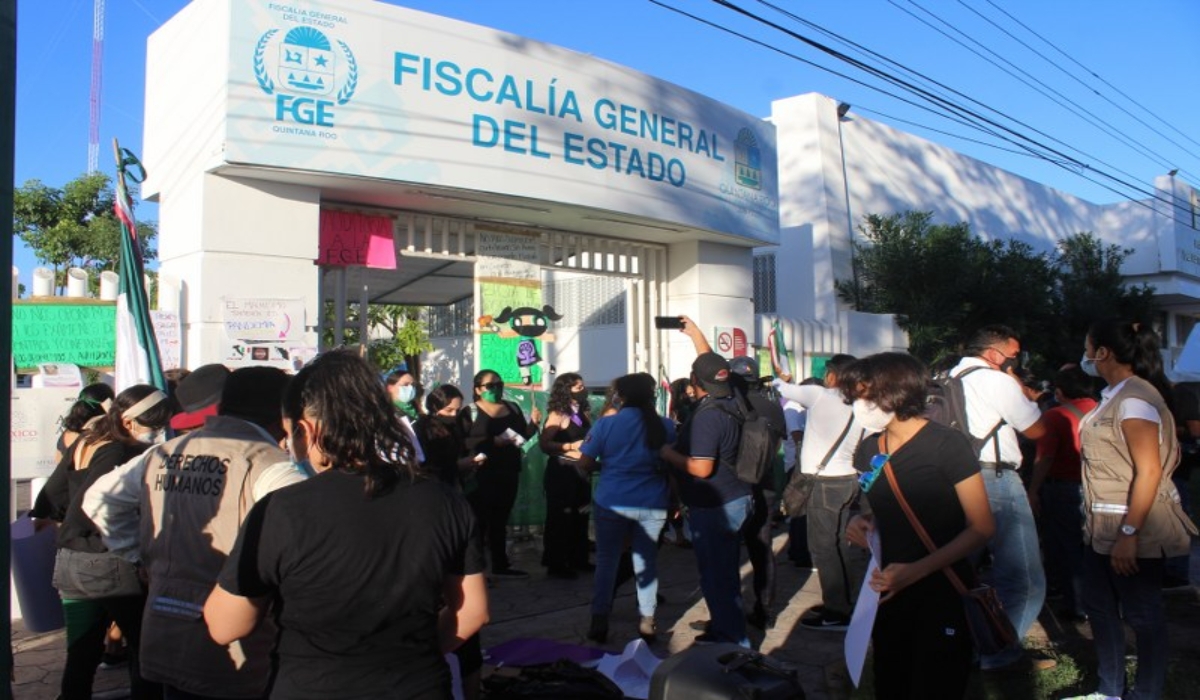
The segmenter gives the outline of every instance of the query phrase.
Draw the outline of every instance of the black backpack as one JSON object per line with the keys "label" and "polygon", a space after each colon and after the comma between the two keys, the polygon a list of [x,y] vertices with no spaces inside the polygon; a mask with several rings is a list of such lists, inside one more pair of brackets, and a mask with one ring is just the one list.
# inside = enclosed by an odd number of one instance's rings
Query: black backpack
{"label": "black backpack", "polygon": [[728,402],[708,401],[701,405],[700,411],[711,407],[721,410],[734,418],[740,429],[738,444],[738,451],[734,467],[737,478],[744,482],[757,485],[762,482],[770,470],[778,449],[779,442],[769,420],[763,415],[752,408],[744,397],[735,396],[734,401]]}
{"label": "black backpack", "polygon": [[[986,369],[990,371],[997,371],[987,367],[975,366],[966,369],[956,375],[949,373],[935,377],[930,384],[925,413],[925,417],[932,421],[954,428],[966,436],[975,454],[978,455],[986,443],[994,438],[1005,422],[1003,418],[982,437],[975,437],[969,430],[963,381],[964,377],[977,370]],[[998,439],[995,444],[996,462],[1000,462]]]}

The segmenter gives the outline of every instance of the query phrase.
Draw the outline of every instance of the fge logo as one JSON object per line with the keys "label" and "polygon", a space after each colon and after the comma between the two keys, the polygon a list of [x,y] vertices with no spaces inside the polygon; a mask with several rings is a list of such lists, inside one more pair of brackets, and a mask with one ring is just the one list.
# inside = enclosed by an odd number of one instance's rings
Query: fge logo
{"label": "fge logo", "polygon": [[275,117],[277,121],[292,121],[300,124],[324,127],[334,127],[334,106],[348,104],[357,88],[358,72],[355,56],[344,41],[336,41],[340,52],[336,51],[325,34],[313,28],[304,26],[290,29],[280,41],[277,37],[280,29],[271,29],[261,36],[255,48],[253,65],[256,80],[266,94],[275,96]]}

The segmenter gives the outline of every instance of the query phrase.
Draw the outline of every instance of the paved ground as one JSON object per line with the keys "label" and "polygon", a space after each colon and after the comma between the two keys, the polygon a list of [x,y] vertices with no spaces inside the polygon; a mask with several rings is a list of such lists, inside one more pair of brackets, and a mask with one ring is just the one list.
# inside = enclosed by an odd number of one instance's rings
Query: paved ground
{"label": "paved ground", "polygon": [[[591,577],[586,575],[572,582],[546,578],[538,562],[540,542],[518,540],[512,546],[514,565],[532,573],[530,580],[499,580],[490,591],[492,620],[482,636],[485,648],[513,639],[528,638],[550,639],[575,644],[588,644],[584,637],[590,620]],[[826,667],[840,663],[842,634],[795,629],[800,613],[820,600],[815,575],[809,570],[796,568],[780,556],[778,590],[781,612],[776,626],[764,637],[751,627],[752,639],[765,653],[798,665],[809,698],[826,698]],[[660,553],[660,593],[667,601],[658,608],[659,639],[652,647],[662,656],[687,648],[699,632],[690,626],[709,617],[699,592],[694,557],[690,550],[665,544]],[[15,622],[13,638],[16,670],[15,697],[21,700],[54,700],[65,656],[63,631],[40,634],[27,633]],[[635,636],[638,616],[632,582],[623,587],[614,605],[608,649],[618,651]],[[129,682],[125,669],[98,671],[95,697],[122,698]],[[786,544],[786,534],[776,536],[777,550]],[[743,571],[748,582],[749,565]]]}
{"label": "paved ground", "polygon": [[[531,579],[498,581],[490,591],[492,620],[482,635],[485,648],[510,640],[526,638],[550,639],[573,644],[589,644],[584,638],[590,619],[591,576],[569,581],[546,578],[538,564],[541,543],[530,540],[515,542],[512,547],[514,565],[532,573]],[[779,620],[765,636],[751,628],[753,643],[763,652],[797,667],[807,696],[814,700],[848,697],[850,688],[842,658],[843,634],[808,630],[798,627],[799,615],[820,600],[816,575],[811,570],[794,568],[781,554],[778,580]],[[693,624],[708,618],[698,587],[694,556],[690,550],[668,545],[660,550],[660,593],[667,601],[658,608],[659,638],[652,647],[662,657],[687,648],[698,633]],[[23,632],[17,623],[13,637],[16,671],[14,697],[24,700],[54,700],[64,658],[64,640],[62,631],[38,635]],[[636,636],[637,613],[632,584],[626,584],[614,604],[608,650],[617,651]],[[96,698],[124,698],[128,680],[125,670],[98,671]],[[776,552],[786,545],[786,533],[775,538]],[[1031,636],[1044,638],[1044,630],[1037,624]],[[749,582],[749,565],[743,565],[743,580]],[[1194,568],[1200,569],[1200,559],[1194,557]]]}

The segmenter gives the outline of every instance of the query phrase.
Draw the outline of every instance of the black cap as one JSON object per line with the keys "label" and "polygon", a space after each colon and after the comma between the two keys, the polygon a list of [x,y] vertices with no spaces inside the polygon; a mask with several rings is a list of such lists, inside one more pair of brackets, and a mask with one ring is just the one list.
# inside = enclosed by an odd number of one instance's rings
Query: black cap
{"label": "black cap", "polygon": [[218,406],[226,380],[230,374],[230,370],[222,364],[211,364],[202,366],[191,372],[175,388],[175,398],[181,409],[170,421],[171,427],[177,430],[187,430],[200,427],[208,416],[216,415]]}
{"label": "black cap", "polygon": [[753,358],[746,356],[738,356],[729,361],[730,371],[744,378],[747,382],[754,383],[758,381],[760,377],[758,363]]}
{"label": "black cap", "polygon": [[228,376],[220,401],[219,413],[244,419],[268,428],[281,419],[281,408],[283,393],[290,379],[289,375],[281,369],[265,366],[251,366],[238,369]]}
{"label": "black cap", "polygon": [[731,395],[731,390],[729,382],[730,372],[729,362],[719,354],[712,352],[700,354],[692,365],[692,372],[696,379],[707,393],[717,398],[724,398]]}

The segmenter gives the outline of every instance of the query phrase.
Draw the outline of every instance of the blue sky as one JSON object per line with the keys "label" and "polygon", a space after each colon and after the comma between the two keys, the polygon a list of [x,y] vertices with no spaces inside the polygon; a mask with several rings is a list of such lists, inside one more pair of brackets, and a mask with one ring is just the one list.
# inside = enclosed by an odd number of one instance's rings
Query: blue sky
{"label": "blue sky", "polygon": [[[1200,70],[1200,2],[1193,0],[935,0],[771,0],[773,4],[934,79],[1027,125],[1019,128],[1072,155],[1149,190],[1154,177],[1177,167],[1193,185],[1200,185],[1200,94],[1194,85]],[[927,127],[996,143],[993,139],[855,83],[683,16],[647,0],[594,0],[587,2],[536,0],[406,0],[391,3],[448,16],[591,54],[675,83],[762,117],[769,114],[772,100],[815,91],[851,103],[859,113],[1094,202],[1116,202],[1123,197],[1049,163],[931,131]],[[15,176],[18,185],[35,178],[57,187],[87,170],[93,0],[18,0],[18,72]],[[101,169],[112,174],[111,140],[140,153],[146,37],[188,3],[183,0],[109,0],[107,4],[100,141]],[[684,10],[860,80],[869,80],[863,73],[706,0],[661,0],[662,4]],[[946,33],[983,54],[989,49],[1013,64],[1005,68],[1060,94],[1104,122],[1132,146],[1094,127],[952,40]],[[737,5],[849,54],[849,49],[755,0],[733,0]],[[14,260],[25,283],[36,262],[14,238]],[[988,18],[1083,81],[1082,85],[979,16]],[[154,219],[155,206],[145,203],[138,216]],[[1047,44],[1015,22],[1014,18],[1053,44]]]}

